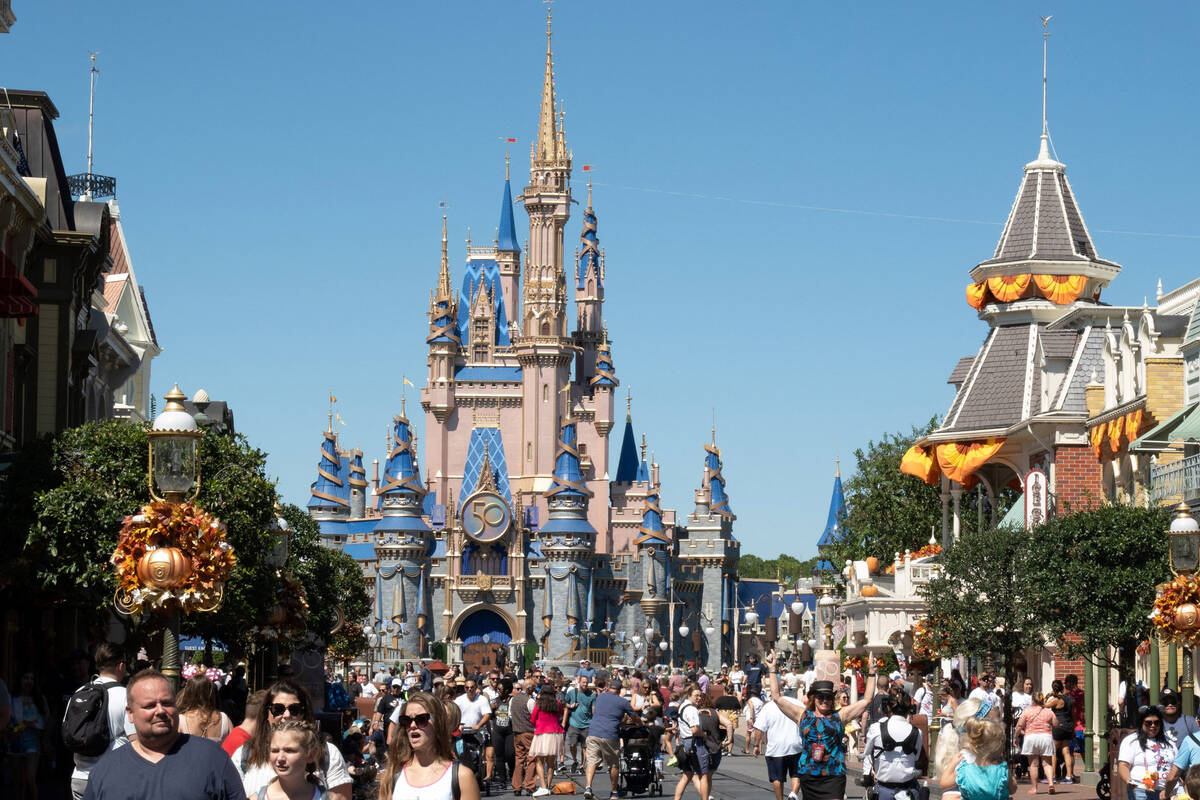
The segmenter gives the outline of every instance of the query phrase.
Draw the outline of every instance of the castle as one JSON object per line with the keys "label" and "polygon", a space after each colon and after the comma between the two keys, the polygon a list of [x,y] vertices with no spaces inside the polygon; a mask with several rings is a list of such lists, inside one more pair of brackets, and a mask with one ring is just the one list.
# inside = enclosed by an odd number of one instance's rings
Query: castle
{"label": "castle", "polygon": [[537,135],[532,145],[529,182],[519,197],[530,219],[524,258],[517,239],[507,158],[498,237],[492,247],[467,246],[466,270],[457,294],[452,284],[443,217],[441,264],[429,311],[427,382],[420,394],[425,418],[425,475],[422,481],[414,436],[404,405],[393,423],[383,474],[368,481],[361,450],[341,450],[331,425],[324,435],[308,508],[327,546],[341,549],[360,561],[373,598],[379,644],[374,659],[390,661],[429,657],[434,643],[444,642],[446,659],[477,667],[532,657],[559,664],[588,658],[594,663],[697,663],[714,670],[734,658],[738,548],[715,435],[705,446],[694,511],[683,521],[660,507],[659,469],[635,438],[629,401],[616,471],[610,467],[609,446],[618,381],[603,316],[607,265],[599,243],[590,183],[573,274],[575,329],[570,330],[564,237],[572,202],[572,155],[566,144],[561,110],[556,110],[549,14],[546,57]]}

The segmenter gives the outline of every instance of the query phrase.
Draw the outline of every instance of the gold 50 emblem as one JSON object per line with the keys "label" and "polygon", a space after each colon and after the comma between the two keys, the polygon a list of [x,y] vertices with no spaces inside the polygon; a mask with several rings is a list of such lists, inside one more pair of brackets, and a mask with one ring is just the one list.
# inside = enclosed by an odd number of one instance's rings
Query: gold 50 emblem
{"label": "gold 50 emblem", "polygon": [[512,520],[511,510],[503,498],[492,492],[479,492],[468,497],[463,506],[462,521],[465,532],[474,540],[481,542],[492,542],[503,536],[507,531]]}

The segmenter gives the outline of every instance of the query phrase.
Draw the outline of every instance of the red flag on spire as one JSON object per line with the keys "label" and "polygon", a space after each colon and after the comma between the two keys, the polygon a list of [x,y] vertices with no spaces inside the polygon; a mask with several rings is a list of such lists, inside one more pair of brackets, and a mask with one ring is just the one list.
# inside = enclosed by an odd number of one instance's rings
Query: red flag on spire
{"label": "red flag on spire", "polygon": [[583,165],[582,170],[583,171],[590,171],[591,169],[591,165]]}
{"label": "red flag on spire", "polygon": [[507,137],[507,142],[512,143],[518,142],[516,138],[509,137],[508,139]]}

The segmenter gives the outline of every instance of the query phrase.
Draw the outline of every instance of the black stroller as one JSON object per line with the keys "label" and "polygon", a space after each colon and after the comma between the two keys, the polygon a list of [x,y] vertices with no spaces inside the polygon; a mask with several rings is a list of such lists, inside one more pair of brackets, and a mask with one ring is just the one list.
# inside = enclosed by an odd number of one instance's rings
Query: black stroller
{"label": "black stroller", "polygon": [[650,729],[642,725],[621,729],[622,744],[619,773],[620,789],[629,794],[636,795],[641,794],[661,796],[663,792],[661,770],[657,763],[658,743]]}
{"label": "black stroller", "polygon": [[471,769],[474,774],[482,796],[491,796],[491,787],[485,780],[484,746],[482,737],[478,732],[464,730],[458,738],[455,750],[461,763]]}

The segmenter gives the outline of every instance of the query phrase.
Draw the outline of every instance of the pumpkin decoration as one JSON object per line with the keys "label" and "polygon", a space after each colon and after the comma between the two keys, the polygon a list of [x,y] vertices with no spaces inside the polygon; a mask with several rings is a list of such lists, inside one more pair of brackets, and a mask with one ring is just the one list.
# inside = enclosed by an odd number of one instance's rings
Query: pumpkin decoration
{"label": "pumpkin decoration", "polygon": [[870,574],[876,574],[879,569],[879,559],[874,556],[870,556],[865,559],[865,561],[867,568]]}
{"label": "pumpkin decoration", "polygon": [[1158,594],[1149,618],[1157,632],[1165,641],[1182,644],[1192,647],[1200,646],[1200,581],[1194,574],[1176,575],[1170,582],[1157,586]]}
{"label": "pumpkin decoration", "polygon": [[191,564],[178,547],[158,547],[149,550],[139,559],[136,571],[138,578],[145,584],[161,588],[174,588],[183,584],[191,574]]}
{"label": "pumpkin decoration", "polygon": [[879,595],[879,590],[877,586],[873,584],[866,584],[861,587],[861,595],[864,597],[875,597]]}
{"label": "pumpkin decoration", "polygon": [[1200,611],[1194,603],[1182,603],[1174,610],[1174,623],[1176,627],[1182,630],[1189,631],[1200,628]]}

